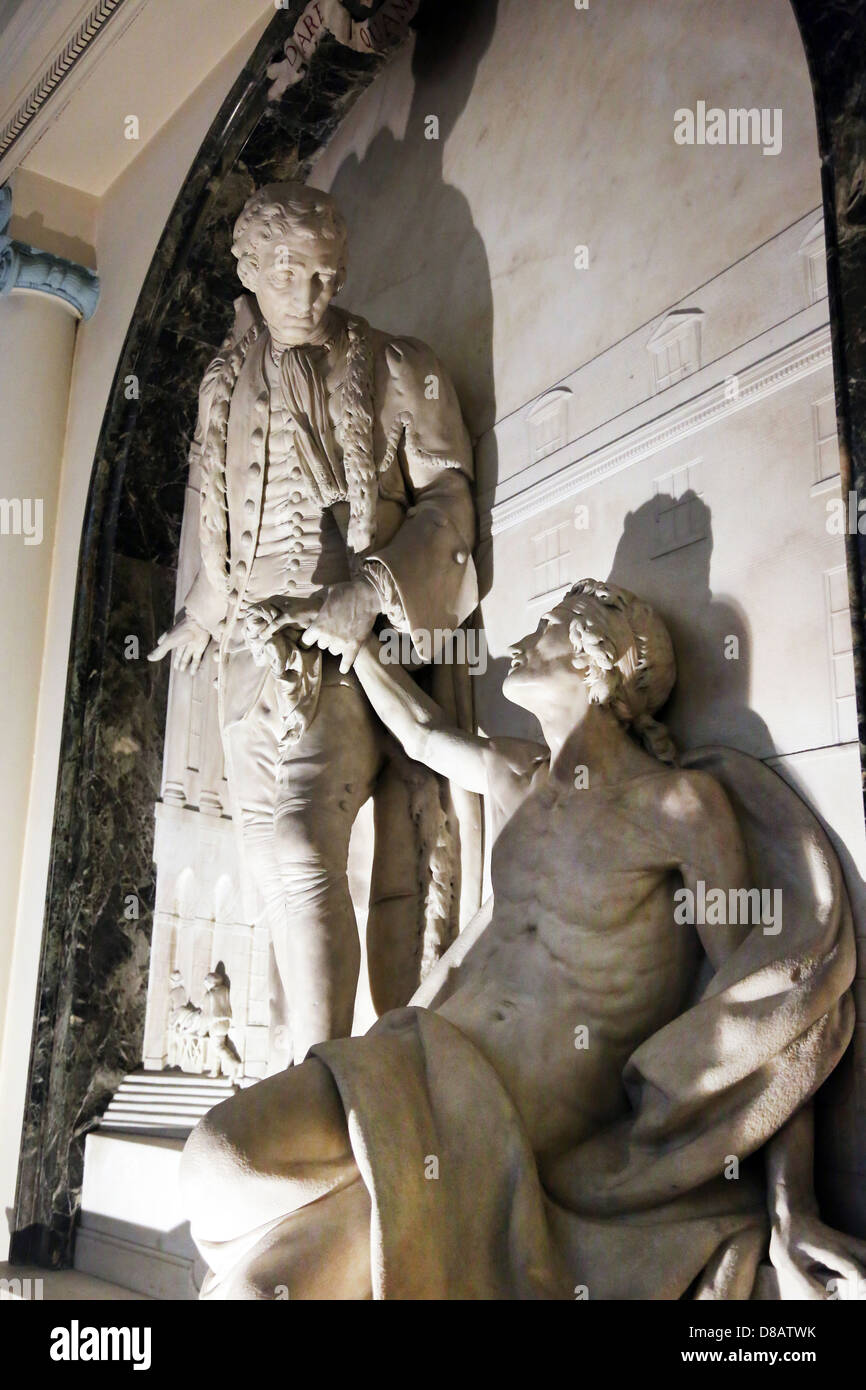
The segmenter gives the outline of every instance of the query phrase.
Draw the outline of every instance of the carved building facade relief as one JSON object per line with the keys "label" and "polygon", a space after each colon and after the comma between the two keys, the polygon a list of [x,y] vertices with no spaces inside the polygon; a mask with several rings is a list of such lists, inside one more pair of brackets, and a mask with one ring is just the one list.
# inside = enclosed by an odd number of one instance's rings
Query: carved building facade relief
{"label": "carved building facade relief", "polygon": [[[234,825],[230,813],[218,718],[215,664],[209,657],[194,675],[172,669],[170,677],[161,799],[155,806],[154,856],[156,893],[143,1055],[145,1069],[158,1070],[183,1063],[169,1054],[172,973],[178,970],[194,1004],[201,1006],[204,978],[222,960],[232,983],[233,1032],[242,1061],[242,1075],[252,1078],[265,1075],[268,1051],[268,940],[266,924],[257,921],[257,897],[253,886],[243,881]],[[178,564],[177,602],[180,606],[197,569],[200,468],[194,458],[187,487]]]}

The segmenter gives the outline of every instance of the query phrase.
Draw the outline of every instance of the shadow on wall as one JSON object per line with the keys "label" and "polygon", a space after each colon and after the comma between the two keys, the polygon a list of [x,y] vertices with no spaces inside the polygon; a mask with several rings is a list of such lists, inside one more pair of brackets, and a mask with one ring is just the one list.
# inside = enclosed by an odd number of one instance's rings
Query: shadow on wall
{"label": "shadow on wall", "polygon": [[[713,542],[710,509],[698,495],[690,491],[677,499],[662,493],[626,515],[607,578],[655,606],[670,630],[677,661],[677,682],[672,699],[661,713],[679,747],[686,748],[722,742],[763,759],[777,752],[766,723],[749,705],[750,686],[751,628],[738,604],[714,595],[709,583]],[[500,691],[510,663],[506,656],[489,660],[487,673],[479,687],[479,716],[486,732],[507,733],[516,737],[540,738],[540,732],[530,716],[510,705]],[[659,555],[658,515],[676,507],[689,507],[692,534],[701,534],[701,539]],[[578,551],[571,560],[571,583],[588,576],[588,567]]]}
{"label": "shadow on wall", "polygon": [[[424,338],[440,356],[454,380],[473,441],[490,428],[497,416],[492,354],[493,301],[487,252],[464,193],[444,180],[444,145],[466,107],[479,66],[493,38],[499,0],[444,0],[420,13],[411,68],[415,86],[403,140],[386,128],[379,131],[360,160],[353,153],[342,162],[329,187],[350,226],[350,259],[346,303],[357,310],[359,298],[379,328]],[[394,187],[394,170],[406,170],[402,203],[380,193]],[[415,296],[414,285],[425,278],[435,286],[435,296]],[[413,300],[425,305],[423,322],[414,323]],[[438,138],[428,138],[431,116],[438,120]],[[492,573],[483,578],[484,592],[491,586]],[[423,168],[423,182],[414,172]]]}
{"label": "shadow on wall", "polygon": [[20,242],[35,246],[96,271],[96,257],[94,248],[86,241],[79,237],[67,234],[46,224],[44,216],[41,212],[33,212],[24,217],[13,217],[14,237]]}
{"label": "shadow on wall", "polygon": [[[765,722],[750,706],[751,628],[744,612],[737,603],[712,593],[710,582],[713,542],[711,508],[691,490],[678,499],[662,493],[626,516],[608,577],[612,582],[633,592],[657,608],[670,630],[677,661],[677,684],[664,716],[679,747],[692,748],[711,743],[725,743],[761,759],[773,756],[777,751]],[[660,553],[659,516],[675,510],[681,515],[688,511],[690,533],[704,538]]]}

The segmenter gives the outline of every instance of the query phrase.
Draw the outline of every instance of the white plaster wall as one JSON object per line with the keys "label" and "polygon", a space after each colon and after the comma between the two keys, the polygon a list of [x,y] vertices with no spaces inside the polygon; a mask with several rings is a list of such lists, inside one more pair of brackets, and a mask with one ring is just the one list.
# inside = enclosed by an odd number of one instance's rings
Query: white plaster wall
{"label": "white plaster wall", "polygon": [[[318,162],[312,181],[335,192],[349,220],[352,240],[345,301],[379,326],[420,336],[439,350],[453,373],[474,435],[507,415],[820,203],[819,166],[810,82],[793,12],[787,0],[619,0],[577,12],[571,4],[499,0],[499,5],[466,3],[466,17],[484,11],[416,82],[407,50],[361,98]],[[783,109],[783,149],[777,157],[765,157],[755,148],[677,146],[672,113],[699,100],[725,107],[777,106]],[[575,245],[589,245],[590,271],[574,271]],[[424,139],[427,116],[438,116],[440,140]]]}
{"label": "white plaster wall", "polygon": [[[94,319],[79,328],[74,360],[66,437],[58,492],[50,584],[34,748],[33,777],[29,799],[7,806],[7,813],[23,826],[22,874],[11,963],[7,939],[5,959],[9,973],[9,1001],[2,1042],[3,1067],[0,1071],[0,1203],[5,1212],[13,1204],[43,919],[64,697],[80,538],[95,448],[116,364],[142,282],[173,203],[199,147],[224,98],[272,16],[267,11],[214,69],[124,174],[108,189],[98,206],[96,222],[97,265],[102,285],[100,304]],[[0,1261],[7,1256],[8,1231],[0,1230]]]}

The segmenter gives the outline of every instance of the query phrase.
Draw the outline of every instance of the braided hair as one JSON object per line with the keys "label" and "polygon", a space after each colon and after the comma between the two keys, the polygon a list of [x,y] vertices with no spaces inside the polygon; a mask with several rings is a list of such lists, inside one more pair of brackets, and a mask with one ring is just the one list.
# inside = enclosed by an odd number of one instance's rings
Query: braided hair
{"label": "braided hair", "polygon": [[[676,679],[676,667],[672,644],[665,625],[652,607],[629,592],[605,581],[584,578],[572,587],[557,606],[572,610],[569,630],[575,668],[580,671],[588,688],[590,702],[607,705],[623,725],[632,729],[649,753],[660,761],[673,765],[677,764],[677,751],[667,728],[652,716],[668,699]],[[583,598],[591,598],[620,615],[631,631],[632,641],[621,651],[611,631],[596,623],[587,612]]]}

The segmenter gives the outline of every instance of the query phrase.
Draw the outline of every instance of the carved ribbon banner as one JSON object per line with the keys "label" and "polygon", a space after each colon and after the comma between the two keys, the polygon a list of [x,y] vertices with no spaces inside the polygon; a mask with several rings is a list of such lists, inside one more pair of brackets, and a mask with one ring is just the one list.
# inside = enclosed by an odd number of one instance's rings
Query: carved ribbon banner
{"label": "carved ribbon banner", "polygon": [[358,52],[382,52],[401,38],[419,6],[419,0],[385,0],[371,17],[359,21],[354,19],[340,0],[311,0],[296,24],[292,36],[284,45],[285,59],[268,67],[267,73],[272,82],[269,92],[269,100],[278,100],[286,90],[304,77],[307,63],[327,33],[331,33],[340,43]]}

